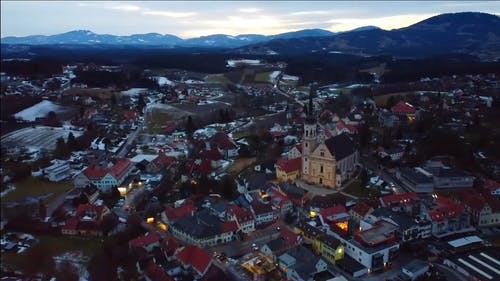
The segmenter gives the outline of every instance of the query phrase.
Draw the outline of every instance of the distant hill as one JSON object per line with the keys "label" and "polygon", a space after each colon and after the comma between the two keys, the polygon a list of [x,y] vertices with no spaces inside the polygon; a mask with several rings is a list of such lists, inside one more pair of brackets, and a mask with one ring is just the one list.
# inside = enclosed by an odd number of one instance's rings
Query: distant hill
{"label": "distant hill", "polygon": [[420,57],[451,53],[465,53],[496,60],[500,57],[500,16],[483,13],[466,12],[464,13],[444,14],[433,17],[404,28],[388,31],[377,28],[371,28],[341,33],[329,37],[281,39],[274,40],[240,48],[238,52],[244,54],[266,54],[270,53],[289,54],[320,52],[338,52],[362,55],[375,55],[388,54],[405,57]]}
{"label": "distant hill", "polygon": [[34,35],[23,37],[5,37],[0,40],[2,44],[46,45],[55,45],[59,44],[76,45],[126,45],[149,46],[189,47],[205,47],[228,48],[234,48],[256,43],[269,41],[275,38],[294,38],[309,37],[326,36],[335,34],[329,31],[320,29],[307,29],[297,31],[268,36],[256,34],[245,34],[234,36],[222,34],[218,34],[186,39],[182,39],[176,36],[168,34],[163,35],[157,33],[137,34],[126,36],[119,36],[107,34],[97,34],[88,30],[77,30],[59,34],[47,36],[43,35]]}

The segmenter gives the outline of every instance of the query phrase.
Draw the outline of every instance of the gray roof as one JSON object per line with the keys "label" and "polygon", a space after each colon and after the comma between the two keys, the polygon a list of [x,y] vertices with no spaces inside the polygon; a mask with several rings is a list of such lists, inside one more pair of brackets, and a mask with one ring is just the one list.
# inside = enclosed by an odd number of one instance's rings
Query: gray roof
{"label": "gray roof", "polygon": [[192,216],[188,216],[181,218],[175,222],[172,226],[175,228],[187,233],[196,238],[210,237],[221,233],[221,222],[218,217],[209,213],[208,210],[203,210],[196,213]]}
{"label": "gray roof", "polygon": [[400,168],[400,173],[406,178],[410,180],[415,183],[433,183],[433,178],[429,177],[424,174],[413,168],[408,168],[404,167],[406,168]]}
{"label": "gray roof", "polygon": [[329,150],[331,154],[335,156],[336,161],[342,160],[343,159],[353,154],[355,151],[354,143],[353,142],[346,133],[344,133],[330,138],[325,141],[325,144]]}

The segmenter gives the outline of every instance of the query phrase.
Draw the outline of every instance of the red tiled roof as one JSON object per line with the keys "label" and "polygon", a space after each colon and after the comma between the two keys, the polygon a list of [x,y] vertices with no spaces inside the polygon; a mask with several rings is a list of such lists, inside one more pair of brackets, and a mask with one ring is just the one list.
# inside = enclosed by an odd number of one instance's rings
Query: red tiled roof
{"label": "red tiled roof", "polygon": [[129,244],[130,242],[131,247],[136,248],[142,248],[154,243],[159,242],[160,239],[160,235],[156,232],[152,232],[154,233],[148,233],[147,235],[138,237],[134,239],[130,240]]}
{"label": "red tiled roof", "polygon": [[290,244],[298,243],[299,239],[300,236],[294,232],[290,230],[286,227],[285,227],[280,230],[280,236],[286,241]]}
{"label": "red tiled roof", "polygon": [[205,150],[201,153],[200,157],[204,159],[214,160],[215,161],[220,160],[223,158],[222,155],[218,149],[212,149],[210,150]]}
{"label": "red tiled roof", "polygon": [[168,220],[174,220],[183,217],[191,215],[196,209],[195,205],[193,203],[189,202],[188,202],[177,208],[170,208],[165,211],[166,217],[167,215]]}
{"label": "red tiled roof", "polygon": [[437,221],[441,221],[453,218],[457,216],[462,212],[464,208],[459,204],[450,199],[443,196],[439,196],[436,200],[436,206],[431,210],[428,213],[431,219]]}
{"label": "red tiled roof", "polygon": [[211,265],[212,259],[208,252],[201,248],[194,245],[188,245],[181,250],[175,255],[178,260],[184,265],[190,265],[196,270],[199,275],[203,276]]}
{"label": "red tiled roof", "polygon": [[391,108],[391,111],[395,113],[410,114],[415,114],[416,110],[415,109],[411,104],[401,101],[395,105]]}
{"label": "red tiled roof", "polygon": [[168,166],[174,162],[176,158],[168,156],[163,152],[161,152],[156,158],[151,161],[156,165],[161,165]]}
{"label": "red tiled roof", "polygon": [[385,196],[380,198],[381,202],[382,203],[384,207],[389,206],[395,204],[406,204],[419,199],[419,198],[416,192],[408,192],[410,193],[394,194]]}
{"label": "red tiled roof", "polygon": [[127,158],[118,158],[112,168],[102,168],[95,166],[91,166],[85,169],[84,172],[85,176],[90,179],[97,180],[101,179],[109,173],[113,177],[118,180],[122,177],[126,175],[126,173],[134,164]]}
{"label": "red tiled roof", "polygon": [[228,207],[227,212],[230,215],[234,215],[239,223],[244,222],[250,221],[255,219],[251,211],[234,204],[232,204]]}
{"label": "red tiled roof", "polygon": [[300,157],[298,157],[293,159],[283,158],[278,159],[277,163],[276,163],[279,169],[284,171],[285,173],[289,173],[297,171],[299,171],[301,168],[302,161]]}
{"label": "red tiled roof", "polygon": [[226,134],[221,132],[219,132],[212,136],[210,140],[211,144],[220,149],[225,150],[236,149],[237,147],[236,143]]}
{"label": "red tiled roof", "polygon": [[91,213],[95,213],[98,216],[100,216],[104,210],[104,206],[102,205],[97,205],[86,203],[88,204],[80,204],[77,209],[76,213],[76,217],[80,217],[86,213],[91,212]]}
{"label": "red tiled roof", "polygon": [[118,159],[117,159],[114,166],[110,169],[110,173],[115,179],[119,179],[126,175],[126,173],[133,165],[133,164],[130,159],[126,158],[120,158]]}
{"label": "red tiled roof", "polygon": [[95,166],[89,166],[84,170],[84,174],[87,178],[91,180],[96,179],[102,179],[108,173],[108,169],[106,168],[102,168]]}
{"label": "red tiled roof", "polygon": [[372,209],[373,209],[370,205],[363,201],[364,202],[361,202],[352,207],[351,210],[357,214],[358,214],[363,217],[367,215],[371,208]]}
{"label": "red tiled roof", "polygon": [[124,117],[124,119],[129,120],[135,120],[133,121],[137,120],[138,116],[137,117],[137,112],[130,110],[126,111],[125,111],[123,115]]}
{"label": "red tiled roof", "polygon": [[169,281],[174,280],[166,274],[166,272],[158,265],[152,261],[150,261],[145,271],[145,274],[153,281]]}
{"label": "red tiled roof", "polygon": [[221,223],[221,232],[224,233],[233,232],[237,230],[238,228],[237,223],[234,221],[229,221]]}
{"label": "red tiled roof", "polygon": [[346,208],[342,205],[336,205],[328,208],[324,208],[320,209],[320,212],[319,212],[323,218],[325,220],[333,216],[343,214],[347,214],[347,212]]}

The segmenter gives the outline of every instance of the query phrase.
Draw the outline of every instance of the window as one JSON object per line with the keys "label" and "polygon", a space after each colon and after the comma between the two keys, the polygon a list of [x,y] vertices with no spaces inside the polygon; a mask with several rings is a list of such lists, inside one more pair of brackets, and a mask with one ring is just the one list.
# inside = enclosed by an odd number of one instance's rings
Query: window
{"label": "window", "polygon": [[306,137],[310,136],[309,135],[309,131],[307,129],[306,131]]}
{"label": "window", "polygon": [[308,147],[308,143],[306,141],[305,145],[306,149]]}
{"label": "window", "polygon": [[324,157],[324,152],[322,150],[320,153],[321,158],[322,157]]}
{"label": "window", "polygon": [[320,168],[320,173],[323,173],[324,172],[323,165],[321,165]]}

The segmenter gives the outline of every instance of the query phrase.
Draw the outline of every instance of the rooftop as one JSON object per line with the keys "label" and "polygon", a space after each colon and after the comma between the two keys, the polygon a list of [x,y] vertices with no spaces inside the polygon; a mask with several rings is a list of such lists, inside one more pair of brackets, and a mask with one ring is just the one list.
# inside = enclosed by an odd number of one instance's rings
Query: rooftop
{"label": "rooftop", "polygon": [[373,227],[359,232],[355,234],[355,239],[369,246],[375,246],[391,240],[394,236],[398,228],[397,226],[391,223],[382,220],[377,222]]}

